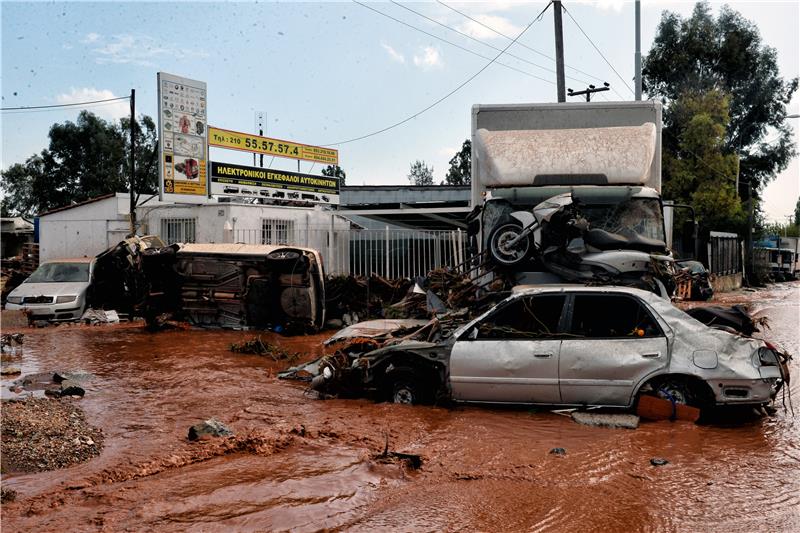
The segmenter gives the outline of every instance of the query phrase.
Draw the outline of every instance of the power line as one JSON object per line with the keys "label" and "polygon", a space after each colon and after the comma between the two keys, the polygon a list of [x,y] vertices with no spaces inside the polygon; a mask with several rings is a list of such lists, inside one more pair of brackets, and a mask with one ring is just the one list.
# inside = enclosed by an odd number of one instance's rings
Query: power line
{"label": "power line", "polygon": [[567,9],[564,6],[564,10],[575,24],[584,36],[591,44],[605,62],[612,70],[621,81],[631,94],[635,95],[634,91],[628,86],[628,82],[626,82],[605,56],[586,33]]}
{"label": "power line", "polygon": [[[445,7],[462,16],[504,38],[511,40],[512,38],[496,29],[447,4],[439,0],[435,0],[440,4]],[[551,61],[556,61],[553,57],[531,47],[522,42],[517,42],[518,45],[543,57]],[[577,68],[566,64],[565,66],[577,72],[601,82],[605,80]],[[575,81],[588,84],[586,81],[573,78],[569,78]]]}
{"label": "power line", "polygon": [[[410,28],[462,50],[485,60],[490,60],[491,58],[481,54],[436,35],[415,26],[376,9],[356,0],[352,1],[361,6],[392,20]],[[546,79],[504,63],[498,62],[496,63],[517,72],[550,84],[556,84],[553,81]]]}
{"label": "power line", "polygon": [[[22,114],[45,113],[57,111],[61,109],[73,109],[66,106],[66,108],[50,108],[36,109],[24,108],[15,110],[3,111],[4,114],[9,115]],[[108,102],[104,102],[83,106],[88,109],[93,108],[91,109],[107,106],[114,105],[116,101],[110,101]]]}
{"label": "power line", "polygon": [[128,95],[123,97],[119,97],[107,99],[91,101],[52,105],[40,106],[2,107],[0,111],[9,111],[32,110],[44,109],[61,108],[79,106],[109,102],[130,99]]}
{"label": "power line", "polygon": [[520,38],[528,31],[533,24],[540,20],[552,2],[549,2],[536,18],[533,19],[508,45],[486,64],[476,72],[448,93],[421,110],[391,125],[365,135],[339,142],[326,144],[321,146],[336,146],[365,139],[385,132],[408,122],[421,115],[439,104],[454,94],[473,80],[489,67],[513,45]]}
{"label": "power line", "polygon": [[[389,0],[394,4],[429,21],[434,23],[460,35],[493,49],[500,52],[501,48],[500,48],[461,31],[436,20],[426,15],[408,7],[394,0]],[[506,56],[510,57],[547,71],[551,73],[555,73],[555,70],[549,68],[538,64],[516,55],[510,53],[506,53]],[[569,79],[582,83],[589,84],[589,82],[580,79],[574,78],[568,76]]]}

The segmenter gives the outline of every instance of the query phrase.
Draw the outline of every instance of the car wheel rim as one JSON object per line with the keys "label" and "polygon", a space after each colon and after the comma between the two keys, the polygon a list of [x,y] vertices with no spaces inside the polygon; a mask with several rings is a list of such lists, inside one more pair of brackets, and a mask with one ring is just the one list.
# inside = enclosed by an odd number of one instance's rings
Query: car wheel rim
{"label": "car wheel rim", "polygon": [[413,392],[406,388],[401,388],[396,391],[394,395],[394,403],[403,404],[413,404]]}

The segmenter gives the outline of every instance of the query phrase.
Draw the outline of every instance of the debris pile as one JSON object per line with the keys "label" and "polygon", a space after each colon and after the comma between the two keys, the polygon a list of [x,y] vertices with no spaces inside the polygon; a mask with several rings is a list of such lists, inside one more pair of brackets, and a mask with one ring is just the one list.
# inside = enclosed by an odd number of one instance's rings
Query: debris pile
{"label": "debris pile", "polygon": [[769,328],[768,320],[765,316],[756,318],[750,315],[747,306],[741,305],[735,305],[730,307],[716,306],[712,306],[698,307],[687,310],[685,312],[706,325],[740,333],[747,336],[753,336],[751,334],[762,331],[758,328]]}
{"label": "debris pile", "polygon": [[254,336],[253,338],[239,343],[232,343],[229,350],[235,353],[262,355],[268,356],[276,361],[283,360],[294,361],[299,357],[299,353],[294,352],[290,352],[276,345],[263,341],[260,336]]}
{"label": "debris pile", "polygon": [[[374,273],[368,278],[361,276],[336,276],[328,278],[326,288],[328,296],[328,317],[350,319],[355,315],[361,317],[399,319],[413,318],[421,319],[444,314],[452,310],[467,309],[479,312],[498,300],[498,295],[504,296],[513,284],[498,275],[486,291],[467,274],[447,267],[431,270],[427,276],[414,279],[387,279]],[[342,320],[347,326],[358,320]]]}
{"label": "debris pile", "polygon": [[8,259],[3,259],[0,271],[0,300],[4,306],[8,294],[25,280],[31,272],[25,269],[23,263],[23,258],[19,256]]}
{"label": "debris pile", "polygon": [[22,400],[10,400],[3,403],[2,446],[2,472],[38,472],[63,468],[86,461],[99,455],[102,448],[103,435],[100,430],[89,425],[82,410],[70,401],[33,398]]}

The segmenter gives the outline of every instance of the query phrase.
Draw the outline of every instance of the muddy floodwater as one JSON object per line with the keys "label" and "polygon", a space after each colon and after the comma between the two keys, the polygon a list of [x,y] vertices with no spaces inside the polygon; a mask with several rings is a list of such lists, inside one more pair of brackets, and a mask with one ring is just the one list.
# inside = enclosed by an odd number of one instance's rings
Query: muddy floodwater
{"label": "muddy floodwater", "polygon": [[[287,365],[262,357],[230,353],[228,345],[253,336],[247,332],[173,331],[151,334],[138,326],[61,327],[26,331],[22,373],[75,369],[91,374],[81,405],[90,423],[105,432],[101,456],[67,469],[34,474],[3,474],[2,485],[17,491],[16,501],[2,505],[3,531],[317,531],[322,529],[356,531],[700,531],[707,532],[800,531],[800,282],[773,285],[766,290],[723,295],[723,303],[750,303],[773,327],[764,335],[795,354],[791,386],[796,416],[780,408],[776,416],[757,419],[736,418],[707,425],[668,421],[644,423],[636,430],[588,428],[560,415],[521,408],[417,407],[375,403],[367,400],[316,400],[301,383],[276,380],[274,373]],[[193,443],[186,439],[188,427],[213,416],[235,430],[235,438]],[[372,460],[371,455],[383,449],[387,433],[391,450],[420,454],[424,462],[417,472]],[[287,338],[264,336],[308,360],[322,353],[321,342],[326,336]],[[668,459],[666,466],[651,466],[650,458]],[[556,447],[565,449],[565,456],[548,453]],[[2,379],[5,398],[12,380]]]}

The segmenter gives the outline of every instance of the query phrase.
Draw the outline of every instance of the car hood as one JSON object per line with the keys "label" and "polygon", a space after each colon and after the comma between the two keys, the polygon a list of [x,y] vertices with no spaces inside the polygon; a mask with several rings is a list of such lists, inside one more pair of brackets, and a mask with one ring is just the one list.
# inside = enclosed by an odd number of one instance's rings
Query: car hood
{"label": "car hood", "polygon": [[386,346],[367,353],[362,356],[362,358],[366,358],[380,356],[387,353],[399,351],[428,349],[442,346],[442,343],[427,342],[419,341],[410,341],[412,340]]}
{"label": "car hood", "polygon": [[89,286],[89,282],[58,282],[56,283],[23,283],[12,291],[9,296],[25,297],[34,296],[48,296],[71,295],[80,295]]}

